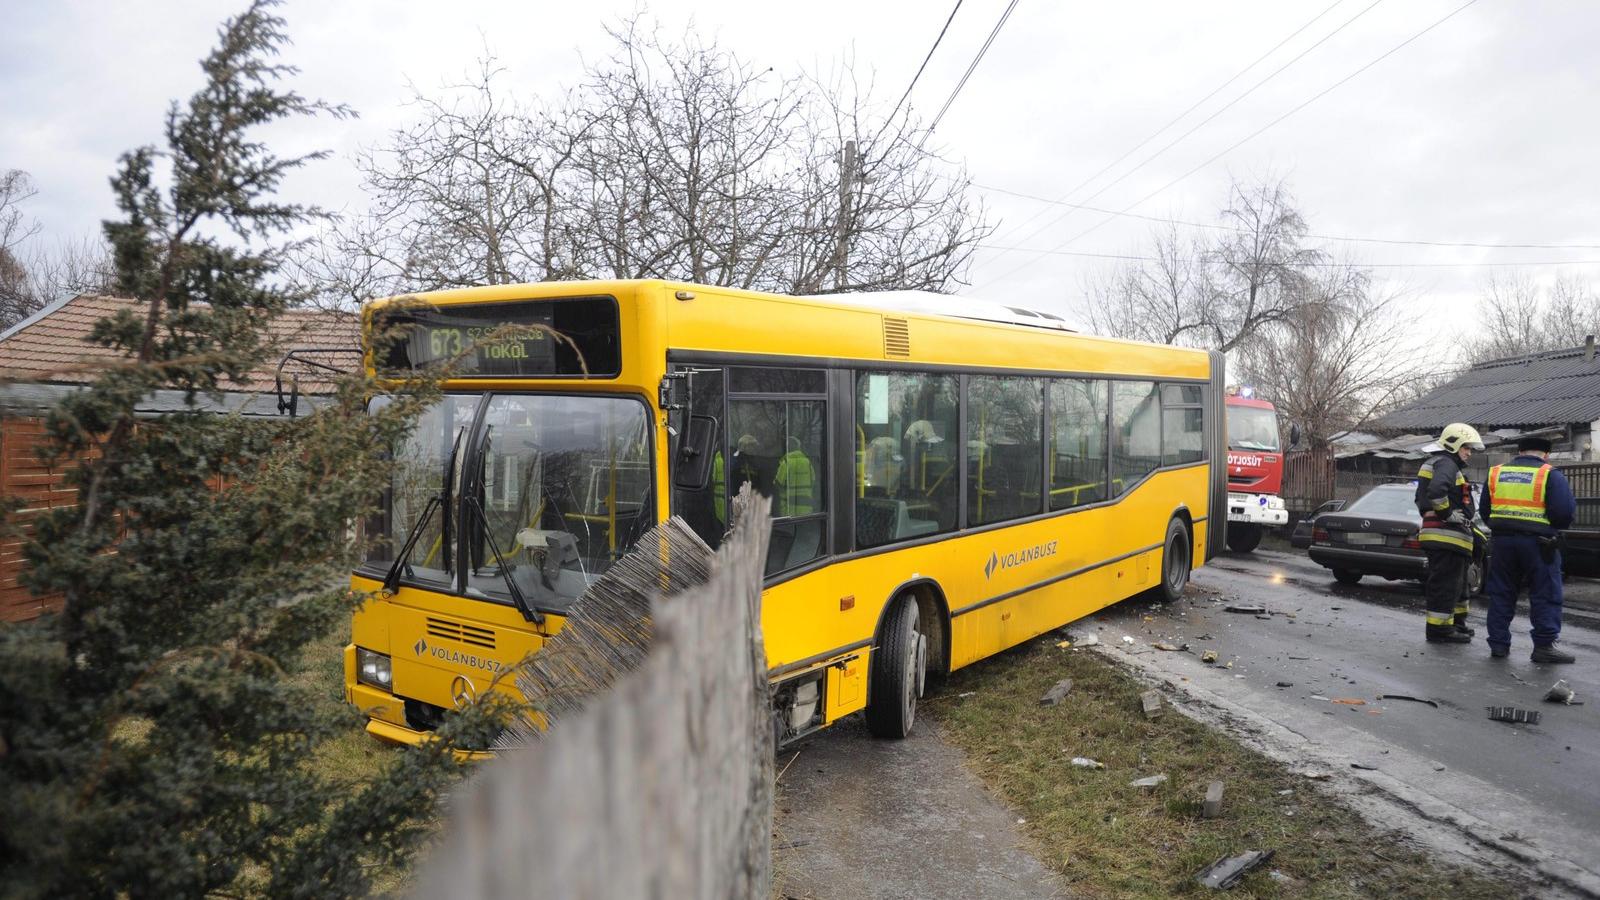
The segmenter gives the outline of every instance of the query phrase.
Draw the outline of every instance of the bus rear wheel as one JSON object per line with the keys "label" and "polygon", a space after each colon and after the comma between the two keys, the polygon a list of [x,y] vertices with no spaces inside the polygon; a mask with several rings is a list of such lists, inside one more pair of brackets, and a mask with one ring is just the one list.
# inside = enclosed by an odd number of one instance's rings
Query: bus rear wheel
{"label": "bus rear wheel", "polygon": [[905,738],[914,725],[917,703],[925,685],[927,664],[927,638],[921,631],[918,606],[913,598],[902,596],[896,600],[886,619],[879,643],[873,654],[870,665],[869,699],[865,713],[866,726],[873,735],[883,738]]}
{"label": "bus rear wheel", "polygon": [[1171,602],[1178,599],[1187,585],[1191,568],[1191,554],[1192,542],[1188,528],[1180,518],[1172,518],[1167,529],[1160,569],[1161,583],[1155,594],[1160,602]]}

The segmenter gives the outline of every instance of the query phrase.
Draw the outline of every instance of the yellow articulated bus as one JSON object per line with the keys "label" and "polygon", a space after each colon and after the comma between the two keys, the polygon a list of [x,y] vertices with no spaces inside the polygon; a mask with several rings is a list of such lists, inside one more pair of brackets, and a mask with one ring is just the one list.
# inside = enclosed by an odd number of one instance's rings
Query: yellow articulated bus
{"label": "yellow articulated bus", "polygon": [[[1048,315],[921,294],[801,298],[657,280],[500,285],[422,295],[423,306],[380,300],[368,306],[369,320],[408,326],[379,369],[423,366],[465,352],[440,402],[420,419],[370,533],[379,539],[352,585],[377,597],[355,614],[345,665],[348,700],[368,713],[370,733],[390,741],[415,742],[558,630],[576,598],[650,527],[677,514],[715,547],[727,528],[730,495],[747,482],[774,503],[762,614],[778,738],[789,741],[861,710],[872,733],[895,738],[909,733],[926,682],[1138,593],[1177,596],[1194,566],[1220,551],[1225,532],[1226,459],[1220,355],[1079,335]],[[548,327],[500,341],[505,324]]]}

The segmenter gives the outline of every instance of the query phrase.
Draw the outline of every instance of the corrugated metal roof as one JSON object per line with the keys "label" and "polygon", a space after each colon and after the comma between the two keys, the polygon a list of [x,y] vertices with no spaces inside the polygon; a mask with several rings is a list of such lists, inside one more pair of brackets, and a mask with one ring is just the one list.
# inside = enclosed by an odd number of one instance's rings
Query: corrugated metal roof
{"label": "corrugated metal roof", "polygon": [[1589,423],[1600,419],[1600,358],[1589,358],[1584,346],[1485,363],[1473,368],[1424,397],[1373,421],[1371,428],[1434,431],[1452,422],[1467,422],[1481,430],[1499,427]]}

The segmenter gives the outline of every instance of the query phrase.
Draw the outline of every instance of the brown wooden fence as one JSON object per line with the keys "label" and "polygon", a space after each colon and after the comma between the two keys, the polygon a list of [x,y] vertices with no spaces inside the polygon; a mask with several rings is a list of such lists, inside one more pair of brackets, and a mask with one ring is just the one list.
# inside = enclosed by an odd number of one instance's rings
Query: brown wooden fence
{"label": "brown wooden fence", "polygon": [[60,466],[47,466],[36,454],[45,441],[43,419],[36,417],[0,417],[0,497],[22,501],[12,521],[23,529],[20,534],[0,537],[0,621],[21,621],[58,609],[61,603],[60,595],[34,597],[19,581],[24,565],[22,550],[31,533],[31,521],[48,510],[76,504],[76,491],[65,483],[65,470]]}

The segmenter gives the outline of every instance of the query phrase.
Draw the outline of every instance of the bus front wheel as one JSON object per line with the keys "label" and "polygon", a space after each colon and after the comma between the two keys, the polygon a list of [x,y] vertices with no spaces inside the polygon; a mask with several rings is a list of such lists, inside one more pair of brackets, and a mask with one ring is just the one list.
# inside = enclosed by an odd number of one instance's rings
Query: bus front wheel
{"label": "bus front wheel", "polygon": [[896,599],[885,621],[883,632],[870,662],[869,698],[865,714],[866,725],[873,735],[884,738],[903,738],[909,734],[914,724],[917,702],[925,685],[927,661],[927,638],[921,631],[918,605],[912,597],[903,596]]}

